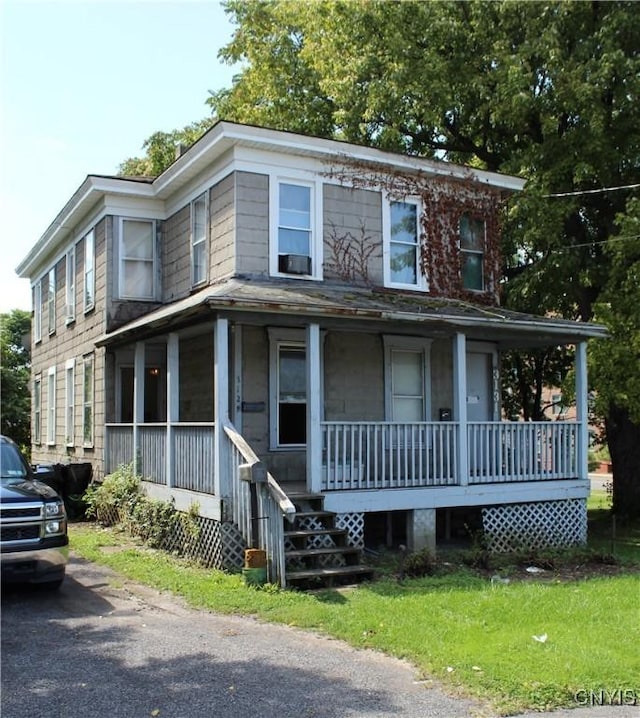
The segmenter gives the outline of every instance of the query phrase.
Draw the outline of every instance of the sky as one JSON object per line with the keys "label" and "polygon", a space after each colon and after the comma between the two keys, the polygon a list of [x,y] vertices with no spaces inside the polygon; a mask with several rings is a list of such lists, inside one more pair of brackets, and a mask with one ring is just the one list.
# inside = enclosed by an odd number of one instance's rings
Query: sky
{"label": "sky", "polygon": [[18,278],[14,271],[88,174],[115,174],[121,162],[130,157],[143,155],[142,142],[156,131],[171,131],[210,115],[206,101],[210,91],[229,87],[238,68],[222,64],[217,52],[232,39],[233,28],[219,3],[212,0],[187,0],[159,2],[155,0],[0,0],[0,90],[0,312],[31,308],[30,281]]}

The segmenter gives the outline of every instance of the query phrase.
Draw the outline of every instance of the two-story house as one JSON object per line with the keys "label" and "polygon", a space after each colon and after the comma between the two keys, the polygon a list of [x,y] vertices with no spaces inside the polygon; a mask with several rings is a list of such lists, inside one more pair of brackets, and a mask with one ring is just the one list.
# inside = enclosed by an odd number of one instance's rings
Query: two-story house
{"label": "two-story house", "polygon": [[[519,178],[286,132],[219,122],[157,178],[88,176],[17,269],[33,285],[33,461],[91,461],[96,477],[133,461],[151,495],[173,499],[180,510],[196,502],[218,565],[238,564],[243,546],[253,542],[268,549],[274,579],[284,582],[286,555],[305,565],[307,551],[328,552],[340,528],[351,547],[394,538],[416,549],[447,537],[456,511],[476,511],[490,545],[499,550],[515,543],[563,545],[585,541],[587,480],[586,341],[605,332],[596,325],[518,314],[499,307],[500,216],[505,200],[524,185]],[[500,421],[500,350],[574,344],[577,408],[576,420],[532,423]],[[297,535],[283,527],[282,515],[295,516]]]}

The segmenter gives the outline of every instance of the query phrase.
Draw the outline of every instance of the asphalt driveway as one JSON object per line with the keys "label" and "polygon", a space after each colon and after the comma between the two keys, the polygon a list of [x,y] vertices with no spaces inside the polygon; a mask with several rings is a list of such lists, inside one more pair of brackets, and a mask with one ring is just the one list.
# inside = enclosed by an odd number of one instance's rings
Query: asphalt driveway
{"label": "asphalt driveway", "polygon": [[[178,599],[126,581],[110,571],[73,556],[66,581],[57,595],[30,590],[2,590],[2,718],[46,717],[163,718],[326,718],[396,716],[403,718],[486,716],[491,714],[483,705],[448,695],[435,684],[417,681],[411,665],[370,651],[358,651],[336,641],[286,627],[264,624],[249,618],[229,617],[189,609]],[[625,718],[638,709],[622,707],[570,711],[553,714],[595,718],[606,715]]]}

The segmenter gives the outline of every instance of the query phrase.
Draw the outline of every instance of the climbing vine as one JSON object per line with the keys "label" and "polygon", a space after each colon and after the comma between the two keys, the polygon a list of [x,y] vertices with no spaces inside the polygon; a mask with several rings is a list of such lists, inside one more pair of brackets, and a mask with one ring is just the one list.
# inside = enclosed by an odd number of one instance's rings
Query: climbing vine
{"label": "climbing vine", "polygon": [[[328,170],[326,175],[342,184],[356,188],[382,190],[393,200],[400,201],[411,197],[420,199],[422,204],[419,245],[421,269],[428,280],[430,294],[434,296],[461,299],[475,303],[498,304],[499,281],[501,270],[501,254],[500,250],[501,216],[504,199],[502,191],[497,188],[481,185],[475,180],[473,170],[469,169],[465,177],[459,178],[448,175],[428,175],[423,172],[399,172],[347,160],[342,167]],[[464,288],[462,277],[462,254],[460,250],[460,220],[465,215],[484,222],[485,232],[483,251],[483,265],[484,287],[482,291],[474,291]],[[365,256],[365,233],[364,228],[358,243],[352,235],[341,237],[334,232],[330,234],[327,242],[336,258],[342,257],[343,274],[349,274],[355,267],[353,252],[357,246],[360,261]],[[360,275],[366,275],[360,262]]]}
{"label": "climbing vine", "polygon": [[329,256],[325,263],[328,270],[333,272],[337,277],[347,282],[361,282],[368,286],[372,284],[369,273],[369,260],[374,257],[381,257],[381,251],[380,244],[375,242],[371,236],[367,234],[365,222],[361,221],[359,232],[355,235],[348,231],[341,234],[335,224],[331,223],[331,228],[324,242],[329,252]]}

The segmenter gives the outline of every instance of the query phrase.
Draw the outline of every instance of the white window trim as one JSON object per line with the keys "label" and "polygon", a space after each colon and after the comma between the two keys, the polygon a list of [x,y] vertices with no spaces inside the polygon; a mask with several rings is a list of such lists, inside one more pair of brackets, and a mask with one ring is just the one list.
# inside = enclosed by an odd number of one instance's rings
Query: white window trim
{"label": "white window trim", "polygon": [[[286,175],[280,175],[270,174],[269,180],[269,271],[271,276],[282,277],[290,279],[323,280],[323,220],[322,197],[322,182],[311,179],[306,175],[293,173]],[[311,189],[310,196],[311,201],[310,216],[311,223],[310,252],[312,267],[311,275],[299,275],[280,272],[278,265],[279,249],[278,242],[279,216],[279,189],[281,184],[289,184],[307,187]]]}
{"label": "white window trim", "polygon": [[269,393],[270,419],[270,451],[299,451],[305,448],[307,444],[286,444],[282,445],[278,443],[279,429],[279,404],[278,400],[279,382],[279,356],[280,348],[286,346],[306,350],[305,334],[304,330],[277,328],[268,328],[269,340],[269,368],[270,388]]}
{"label": "white window trim", "polygon": [[68,359],[65,365],[65,445],[72,448],[75,444],[75,359]]}
{"label": "white window trim", "polygon": [[48,273],[47,301],[48,325],[48,334],[51,335],[55,334],[56,330],[56,266],[53,266]]}
{"label": "white window trim", "polygon": [[[95,308],[95,272],[96,270],[95,233],[93,229],[84,235],[84,256],[83,275],[84,279],[83,298],[84,313],[87,313]],[[87,261],[88,253],[87,248],[90,241],[91,248],[91,269],[87,271]],[[91,299],[88,301],[89,295]]]}
{"label": "white window trim", "polygon": [[[483,226],[483,250],[481,251],[464,248],[462,246],[462,234],[460,230],[460,224],[462,217],[466,214],[472,219],[480,220],[480,218],[476,216],[463,213],[460,219],[458,229],[458,247],[461,255],[470,254],[480,255],[482,259],[481,264],[481,271],[482,287],[478,289],[467,287],[462,284],[464,290],[470,292],[483,293],[487,291],[487,283],[484,268],[484,262],[486,253],[487,241],[487,223],[485,218],[482,218]],[[463,281],[462,275],[460,278],[461,282]]]}
{"label": "white window trim", "polygon": [[42,441],[42,380],[41,375],[37,375],[34,379],[33,390],[33,427],[34,431],[33,442],[36,445],[40,445]]}
{"label": "white window trim", "polygon": [[56,366],[48,368],[47,377],[47,434],[46,438],[48,446],[54,446],[56,442],[56,396],[57,392],[56,379]]}
{"label": "white window trim", "polygon": [[76,262],[76,258],[75,245],[73,245],[66,254],[65,261],[66,272],[65,293],[65,321],[67,325],[75,321],[76,307],[76,286],[75,282]]}
{"label": "white window trim", "polygon": [[[145,302],[147,301],[152,302],[157,301],[158,293],[158,255],[156,225],[156,220],[150,218],[128,217],[118,217],[118,299]],[[152,260],[143,260],[152,264],[152,295],[143,297],[135,296],[129,296],[124,293],[124,263],[125,259],[123,253],[124,223],[128,221],[151,224],[152,246]]]}
{"label": "white window trim", "polygon": [[42,339],[42,286],[41,279],[34,284],[33,291],[34,328],[34,343],[39,343]]}
{"label": "white window trim", "polygon": [[[209,276],[209,263],[208,259],[209,255],[210,215],[209,196],[209,192],[205,191],[199,195],[190,202],[190,214],[191,218],[190,237],[191,267],[191,286],[194,287],[206,284]],[[195,235],[195,208],[196,202],[202,199],[204,197],[205,227],[204,237],[196,240]],[[205,261],[204,276],[196,282],[195,275],[195,247],[200,244],[204,244],[205,250]]]}
{"label": "white window trim", "polygon": [[[382,202],[383,259],[383,275],[385,287],[413,290],[428,291],[429,287],[427,279],[423,274],[420,260],[421,250],[421,218],[423,211],[423,205],[421,199],[414,197],[394,197],[383,193]],[[416,284],[408,284],[391,281],[391,269],[390,265],[391,249],[391,204],[397,202],[411,204],[416,206],[417,237],[416,256]]]}
{"label": "white window trim", "polygon": [[[82,388],[82,439],[83,447],[88,448],[93,448],[94,444],[95,420],[95,358],[93,353],[83,356],[83,363]],[[86,414],[85,410],[87,406],[91,406],[91,435],[90,439],[86,439],[86,433],[85,418]],[[92,380],[89,397],[85,394],[86,384],[85,373],[89,364],[91,366]]]}
{"label": "white window trim", "polygon": [[392,374],[392,357],[393,351],[406,351],[421,352],[423,361],[423,410],[424,414],[423,421],[431,421],[431,359],[430,359],[432,339],[412,337],[405,337],[390,335],[384,335],[383,340],[384,348],[385,406],[385,417],[387,421],[392,421],[393,407]]}

